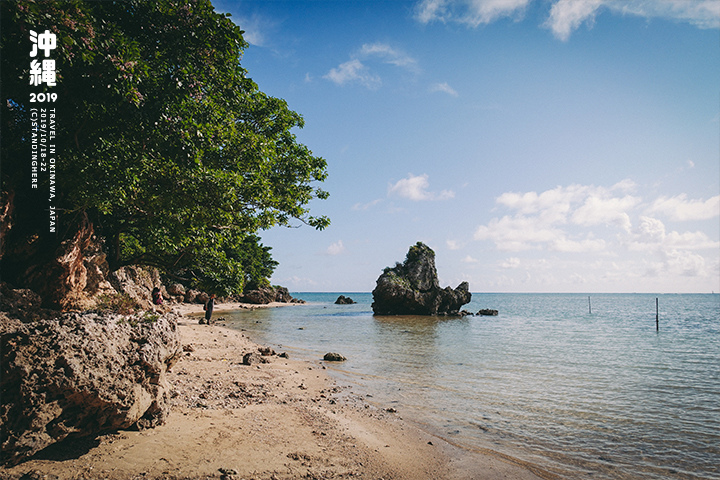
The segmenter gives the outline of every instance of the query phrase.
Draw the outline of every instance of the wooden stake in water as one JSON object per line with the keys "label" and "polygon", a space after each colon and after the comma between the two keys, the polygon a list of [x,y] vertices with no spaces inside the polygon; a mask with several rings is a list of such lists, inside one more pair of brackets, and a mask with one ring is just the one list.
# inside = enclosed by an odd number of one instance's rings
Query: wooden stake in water
{"label": "wooden stake in water", "polygon": [[659,300],[656,296],[656,331],[659,331]]}
{"label": "wooden stake in water", "polygon": [[591,303],[591,299],[589,295],[588,297],[588,302],[589,310],[589,314],[592,314]]}

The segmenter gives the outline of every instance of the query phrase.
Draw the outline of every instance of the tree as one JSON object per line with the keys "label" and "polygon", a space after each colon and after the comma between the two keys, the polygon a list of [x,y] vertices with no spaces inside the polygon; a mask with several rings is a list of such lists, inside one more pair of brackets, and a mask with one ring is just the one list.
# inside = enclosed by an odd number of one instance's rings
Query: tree
{"label": "tree", "polygon": [[[49,250],[64,239],[60,227],[57,235],[47,234],[47,220],[38,215],[48,203],[28,188],[28,162],[9,162],[11,158],[29,158],[29,92],[39,90],[29,85],[29,32],[49,30],[57,35],[57,86],[48,90],[56,93],[58,166],[55,204],[61,213],[60,225],[66,228],[81,216],[89,219],[102,238],[112,270],[128,264],[154,265],[170,272],[194,272],[198,279],[214,278],[215,289],[237,291],[250,279],[244,270],[252,265],[238,253],[242,247],[269,257],[269,249],[260,245],[254,231],[300,221],[321,230],[329,224],[328,218],[311,216],[307,205],[313,198],[326,199],[327,193],[315,185],[326,178],[326,162],[297,141],[291,129],[304,126],[302,117],[289,109],[285,101],[262,93],[239,63],[246,44],[238,27],[225,16],[215,12],[209,0],[84,2],[80,1],[27,2],[2,2],[2,123],[3,191],[15,197],[15,225],[8,241],[18,242],[36,235],[34,254]],[[271,273],[274,264],[265,260],[265,273]],[[39,189],[47,191],[47,176]]]}

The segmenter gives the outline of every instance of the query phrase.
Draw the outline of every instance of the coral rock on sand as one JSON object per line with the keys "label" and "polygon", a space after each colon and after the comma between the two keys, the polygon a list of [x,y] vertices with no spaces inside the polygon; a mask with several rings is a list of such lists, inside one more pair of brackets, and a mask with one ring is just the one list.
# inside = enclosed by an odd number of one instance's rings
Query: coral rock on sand
{"label": "coral rock on sand", "polygon": [[162,316],[143,314],[128,317],[113,314],[75,313],[58,314],[56,318],[24,323],[12,320],[0,311],[0,322],[2,334],[2,403],[0,418],[3,428],[2,453],[3,462],[15,463],[68,436],[88,436],[119,429],[152,427],[164,423],[169,407],[167,373],[183,352],[174,314]]}

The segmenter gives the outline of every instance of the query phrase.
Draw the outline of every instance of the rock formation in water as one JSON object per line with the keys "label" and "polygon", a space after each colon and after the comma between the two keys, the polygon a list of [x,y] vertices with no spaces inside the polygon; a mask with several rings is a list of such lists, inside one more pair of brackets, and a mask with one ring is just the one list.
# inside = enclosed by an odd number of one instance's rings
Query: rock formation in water
{"label": "rock formation in water", "polygon": [[470,302],[471,296],[468,282],[463,282],[454,290],[449,287],[442,289],[439,285],[435,263],[435,252],[423,243],[419,242],[409,249],[404,263],[399,263],[393,268],[388,267],[378,279],[376,287],[373,291],[373,312],[377,315],[457,315],[462,305]]}
{"label": "rock formation in water", "polygon": [[[163,423],[169,411],[169,386],[166,374],[182,352],[176,317],[171,314],[160,316],[147,313],[131,316],[91,313],[56,313],[55,317],[37,320],[13,318],[11,311],[0,312],[1,356],[2,373],[0,419],[3,431],[1,450],[3,462],[17,463],[52,444],[71,436],[90,436],[119,429],[153,427]],[[20,292],[15,296],[20,300],[39,301]]]}
{"label": "rock formation in water", "polygon": [[335,302],[335,304],[341,305],[345,305],[354,304],[356,303],[352,298],[344,296],[345,295],[340,295]]}

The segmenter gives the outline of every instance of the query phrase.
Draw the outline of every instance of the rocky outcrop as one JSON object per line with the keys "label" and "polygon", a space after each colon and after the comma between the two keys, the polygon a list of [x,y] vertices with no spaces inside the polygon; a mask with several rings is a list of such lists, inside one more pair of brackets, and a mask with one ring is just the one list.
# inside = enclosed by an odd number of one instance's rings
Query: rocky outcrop
{"label": "rocky outcrop", "polygon": [[169,299],[168,293],[162,282],[159,271],[155,268],[139,266],[125,266],[109,274],[108,280],[116,292],[129,296],[141,309],[148,309],[152,308],[151,299],[151,292],[156,287],[160,288],[163,299]]}
{"label": "rocky outcrop", "polygon": [[236,300],[241,303],[260,304],[268,304],[273,302],[288,303],[305,303],[303,300],[297,299],[291,296],[287,288],[278,286],[271,287],[265,287],[255,290],[246,291],[241,295],[237,296]]}
{"label": "rocky outcrop", "polygon": [[[145,313],[133,316],[66,313],[50,319],[24,323],[8,316],[7,312],[0,312],[2,354],[1,359],[2,370],[0,420],[3,430],[1,450],[3,462],[15,463],[54,443],[71,436],[89,436],[118,429],[153,427],[163,423],[169,410],[169,389],[167,373],[182,351],[176,319],[174,315],[158,316]],[[29,295],[27,301],[34,303],[37,299]]]}
{"label": "rocky outcrop", "polygon": [[103,292],[111,292],[112,288],[106,280],[109,270],[109,266],[101,247],[101,242],[95,233],[92,223],[85,219],[77,224],[73,233],[64,240],[53,254],[51,260],[33,265],[22,274],[20,282],[42,296],[44,307],[67,310],[92,308],[96,297]]}
{"label": "rocky outcrop", "polygon": [[373,312],[377,315],[457,315],[462,305],[470,302],[471,296],[468,282],[463,282],[454,290],[449,287],[441,289],[439,285],[435,263],[435,252],[423,243],[419,242],[410,248],[404,262],[392,268],[388,267],[378,279],[376,287],[373,291]]}
{"label": "rocky outcrop", "polygon": [[350,304],[354,304],[356,303],[352,298],[344,296],[345,295],[340,295],[335,302],[335,304],[345,305]]}

